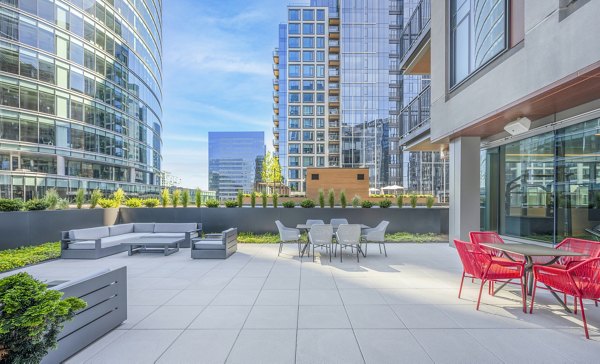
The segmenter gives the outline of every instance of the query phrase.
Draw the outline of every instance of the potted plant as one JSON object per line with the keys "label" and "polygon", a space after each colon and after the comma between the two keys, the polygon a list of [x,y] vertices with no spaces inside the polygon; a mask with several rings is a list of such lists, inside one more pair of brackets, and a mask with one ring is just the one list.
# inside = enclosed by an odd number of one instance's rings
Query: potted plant
{"label": "potted plant", "polygon": [[62,331],[63,323],[70,320],[75,316],[75,312],[86,307],[86,303],[79,298],[71,297],[62,300],[62,292],[48,289],[46,285],[25,273],[19,273],[0,280],[0,363],[39,363],[48,352],[56,346],[58,334]]}

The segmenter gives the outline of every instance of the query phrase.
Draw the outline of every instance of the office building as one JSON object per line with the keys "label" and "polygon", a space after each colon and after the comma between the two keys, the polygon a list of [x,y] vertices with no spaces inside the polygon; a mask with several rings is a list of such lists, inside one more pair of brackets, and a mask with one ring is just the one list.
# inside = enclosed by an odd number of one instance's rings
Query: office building
{"label": "office building", "polygon": [[266,149],[264,142],[264,132],[209,132],[209,149],[208,153],[209,163],[209,190],[215,191],[218,198],[227,200],[236,198],[238,191],[241,190],[246,193],[253,191],[256,183],[256,178],[260,175],[256,172],[263,166],[259,165],[264,159]]}
{"label": "office building", "polygon": [[429,68],[431,76],[431,116],[429,142],[439,146],[449,145],[450,171],[450,238],[468,239],[468,232],[481,229],[497,231],[506,236],[556,243],[568,236],[591,238],[590,228],[600,224],[600,81],[600,48],[598,44],[600,1],[551,1],[493,0],[477,1],[451,0],[447,2],[432,1],[429,39],[411,51],[414,55],[430,55],[430,57],[415,57],[414,68]]}
{"label": "office building", "polygon": [[404,24],[404,0],[385,0],[347,2],[334,0],[313,0],[288,5],[288,22],[279,26],[279,44],[274,53],[274,144],[281,161],[286,181],[293,191],[304,193],[306,188],[306,168],[314,167],[368,168],[371,187],[380,188],[392,183],[399,184],[402,178],[402,153],[398,142],[400,110],[404,100],[403,88],[404,77],[397,66],[398,35]]}
{"label": "office building", "polygon": [[162,114],[161,105],[162,10],[160,1],[150,0],[126,1],[40,0],[0,1],[0,197],[29,199],[42,196],[47,188],[56,188],[61,195],[72,195],[79,187],[89,191],[97,188],[109,193],[119,187],[130,195],[157,193],[160,187]]}

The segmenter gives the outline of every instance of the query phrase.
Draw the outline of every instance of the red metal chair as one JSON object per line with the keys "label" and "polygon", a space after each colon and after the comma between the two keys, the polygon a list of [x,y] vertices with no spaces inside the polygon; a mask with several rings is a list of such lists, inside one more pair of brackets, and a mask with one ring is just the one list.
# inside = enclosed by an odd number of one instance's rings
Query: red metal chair
{"label": "red metal chair", "polygon": [[493,256],[501,257],[502,252],[492,249],[480,246],[481,243],[505,244],[503,240],[496,232],[478,231],[474,231],[469,233],[470,237],[471,243],[476,245],[485,251],[489,252]]}
{"label": "red metal chair", "polygon": [[479,309],[483,287],[487,281],[494,282],[509,282],[514,279],[518,279],[520,283],[523,300],[523,311],[526,312],[526,296],[525,285],[523,284],[524,262],[514,262],[494,259],[489,253],[484,251],[476,245],[471,243],[458,240],[454,240],[454,242],[463,266],[463,272],[458,297],[460,298],[465,277],[469,278],[480,279],[481,283],[476,310],[480,310]]}
{"label": "red metal chair", "polygon": [[584,328],[586,336],[589,340],[589,336],[583,303],[583,299],[597,300],[600,299],[600,258],[592,258],[576,264],[571,264],[571,268],[565,269],[549,266],[544,266],[536,265],[533,267],[534,277],[534,284],[530,309],[530,313],[532,313],[535,297],[536,289],[539,283],[546,285],[550,288],[575,297],[575,314],[578,300],[581,307],[582,318],[584,323]]}

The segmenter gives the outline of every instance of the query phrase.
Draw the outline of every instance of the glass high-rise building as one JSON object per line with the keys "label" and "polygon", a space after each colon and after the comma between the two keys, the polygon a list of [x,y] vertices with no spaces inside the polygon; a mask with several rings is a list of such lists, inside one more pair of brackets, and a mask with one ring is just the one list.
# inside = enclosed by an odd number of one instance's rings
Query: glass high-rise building
{"label": "glass high-rise building", "polygon": [[265,155],[264,132],[208,132],[209,142],[209,189],[216,192],[218,199],[235,199],[239,190],[248,193],[254,190],[256,182],[260,175],[261,165]]}
{"label": "glass high-rise building", "polygon": [[56,188],[61,195],[67,196],[82,188],[88,191],[98,188],[108,193],[120,187],[130,194],[156,193],[160,189],[162,110],[162,4],[161,0],[0,0],[0,197],[28,199],[41,196],[47,188]]}
{"label": "glass high-rise building", "polygon": [[[398,66],[398,37],[405,21],[403,0],[361,0],[352,2],[333,0],[310,0],[302,3],[294,2],[289,6],[287,23],[280,25],[279,45],[274,54],[276,80],[274,84],[275,114],[274,143],[282,164],[287,183],[293,191],[305,192],[306,167],[369,168],[370,186],[377,188],[402,183],[402,153],[399,143],[400,113],[404,99],[404,76]],[[421,79],[409,79],[411,85],[417,84]]]}

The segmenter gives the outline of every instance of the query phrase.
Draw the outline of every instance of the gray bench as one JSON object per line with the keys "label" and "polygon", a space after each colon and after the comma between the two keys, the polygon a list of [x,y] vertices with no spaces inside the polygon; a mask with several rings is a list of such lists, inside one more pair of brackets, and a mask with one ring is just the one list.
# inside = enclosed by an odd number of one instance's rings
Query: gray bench
{"label": "gray bench", "polygon": [[237,251],[237,228],[231,228],[224,231],[220,234],[209,234],[203,239],[198,238],[192,239],[191,252],[191,259],[225,259]]}
{"label": "gray bench", "polygon": [[190,247],[191,239],[199,236],[202,230],[202,224],[196,223],[131,223],[110,226],[106,226],[84,229],[79,229],[62,232],[61,241],[61,257],[65,259],[96,259],[127,251],[128,247],[121,244],[148,236],[157,237],[180,238],[185,240],[179,246],[185,248]]}
{"label": "gray bench", "polygon": [[43,364],[50,363],[59,363],[64,361],[114,329],[123,323],[127,318],[127,271],[125,266],[114,270],[106,270],[89,275],[76,280],[68,281],[49,288],[64,292],[63,298],[70,297],[77,297],[86,301],[87,307],[77,313],[73,320],[66,323],[58,336],[58,342],[57,347],[48,353],[42,361]]}

